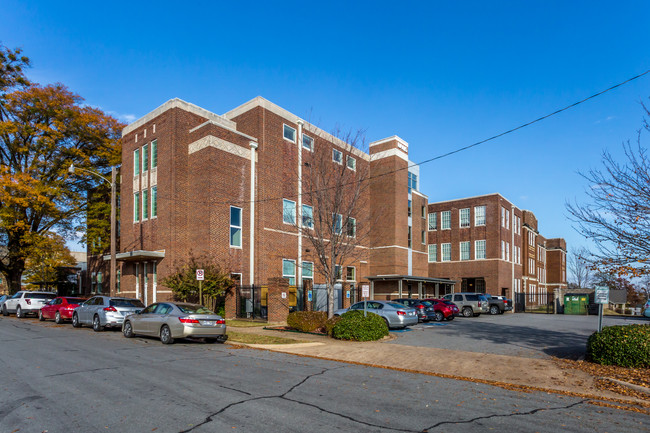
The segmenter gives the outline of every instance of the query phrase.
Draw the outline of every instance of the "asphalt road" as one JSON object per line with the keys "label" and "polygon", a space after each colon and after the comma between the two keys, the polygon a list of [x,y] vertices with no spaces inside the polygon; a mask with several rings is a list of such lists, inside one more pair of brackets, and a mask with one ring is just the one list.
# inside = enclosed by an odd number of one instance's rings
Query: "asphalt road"
{"label": "asphalt road", "polygon": [[88,328],[81,329],[13,317],[0,319],[0,433],[111,432],[304,432],[437,432],[498,430],[548,432],[566,431],[583,432],[648,431],[650,416],[592,404],[580,398],[535,392],[523,393],[482,384],[293,356],[258,350],[236,349],[226,345],[186,342],[165,346],[155,339],[124,339],[118,331],[96,333]]}
{"label": "asphalt road", "polygon": [[[406,332],[398,332],[399,338],[391,343],[427,347],[533,358],[548,358],[552,356],[576,359],[584,355],[588,337],[598,329],[598,316],[507,313],[493,316],[488,314],[470,318],[458,317],[451,321],[421,323],[412,327]],[[605,316],[603,320],[603,326],[625,325],[635,323],[650,324],[650,318],[641,317]]]}

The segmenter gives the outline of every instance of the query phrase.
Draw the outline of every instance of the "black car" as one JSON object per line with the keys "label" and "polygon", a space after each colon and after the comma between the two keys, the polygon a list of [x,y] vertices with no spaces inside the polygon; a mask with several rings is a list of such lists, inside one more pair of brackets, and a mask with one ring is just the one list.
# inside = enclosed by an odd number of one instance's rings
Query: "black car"
{"label": "black car", "polygon": [[415,309],[418,316],[418,322],[424,322],[434,320],[438,322],[444,320],[444,315],[440,312],[435,310],[434,305],[430,302],[425,300],[421,300],[408,298],[398,299],[392,300],[392,302],[396,302]]}

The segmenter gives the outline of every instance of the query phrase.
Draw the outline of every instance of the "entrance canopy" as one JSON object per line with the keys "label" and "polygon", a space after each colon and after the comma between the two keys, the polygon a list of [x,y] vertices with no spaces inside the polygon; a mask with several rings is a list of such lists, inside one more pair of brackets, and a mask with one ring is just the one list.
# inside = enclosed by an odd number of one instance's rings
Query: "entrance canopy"
{"label": "entrance canopy", "polygon": [[[144,261],[159,260],[165,258],[165,250],[157,251],[135,250],[136,251],[125,252],[116,254],[116,260],[128,262],[129,261],[135,261],[139,262]],[[111,257],[110,255],[104,255],[103,257],[104,261],[109,261]]]}
{"label": "entrance canopy", "polygon": [[454,286],[457,282],[453,280],[442,278],[433,278],[409,275],[378,275],[366,277],[370,282],[370,296],[374,299],[396,299],[404,297],[415,297],[419,298],[434,297],[439,297],[454,291]]}

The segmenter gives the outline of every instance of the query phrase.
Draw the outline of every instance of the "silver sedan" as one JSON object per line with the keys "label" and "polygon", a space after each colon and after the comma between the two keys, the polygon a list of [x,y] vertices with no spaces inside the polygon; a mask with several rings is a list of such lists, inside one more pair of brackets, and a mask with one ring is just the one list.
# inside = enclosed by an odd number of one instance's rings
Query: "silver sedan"
{"label": "silver sedan", "polygon": [[189,337],[204,338],[206,342],[218,342],[222,343],[227,340],[225,320],[221,317],[207,308],[197,304],[168,302],[163,302],[150,305],[140,312],[126,317],[122,327],[123,334],[126,338],[130,338],[138,334],[159,337],[163,344],[172,344],[176,338],[185,338]]}
{"label": "silver sedan", "polygon": [[376,314],[384,318],[389,328],[402,328],[413,325],[418,324],[418,317],[414,309],[395,302],[385,301],[371,300],[354,303],[349,309],[342,309],[334,312],[334,316],[339,316],[350,310],[358,310],[363,311],[365,307],[369,313]]}

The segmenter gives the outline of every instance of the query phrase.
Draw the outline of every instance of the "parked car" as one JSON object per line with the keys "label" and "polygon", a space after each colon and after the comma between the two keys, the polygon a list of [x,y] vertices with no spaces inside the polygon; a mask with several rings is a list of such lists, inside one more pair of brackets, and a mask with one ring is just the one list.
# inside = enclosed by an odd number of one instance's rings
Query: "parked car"
{"label": "parked car", "polygon": [[435,310],[441,312],[445,320],[452,321],[456,315],[460,314],[458,307],[452,302],[447,300],[441,299],[429,298],[425,300],[433,304]]}
{"label": "parked car", "polygon": [[2,313],[5,317],[12,313],[15,313],[17,318],[22,318],[29,314],[37,314],[42,306],[47,302],[57,297],[55,293],[38,291],[19,291],[4,302],[2,306]]}
{"label": "parked car", "polygon": [[373,313],[382,316],[387,324],[389,329],[394,328],[404,328],[418,323],[418,317],[414,309],[395,302],[389,301],[370,300],[355,303],[348,309],[341,309],[334,312],[334,316],[339,316],[350,310],[359,310],[363,311],[365,303],[368,313]]}
{"label": "parked car", "polygon": [[419,322],[424,322],[432,320],[436,320],[436,314],[434,310],[433,305],[429,302],[417,299],[407,298],[403,298],[399,299],[394,299],[390,302],[396,302],[405,306],[415,309],[416,313]]}
{"label": "parked car", "polygon": [[487,299],[483,294],[477,293],[456,293],[452,294],[444,295],[443,299],[450,301],[457,305],[464,317],[478,317],[480,314],[489,312],[489,304]]}
{"label": "parked car", "polygon": [[75,328],[84,325],[92,325],[94,331],[98,332],[103,330],[106,327],[122,327],[124,319],[128,315],[142,310],[145,306],[140,300],[131,298],[102,296],[95,296],[82,304],[74,310],[72,318],[72,324]]}
{"label": "parked car", "polygon": [[53,320],[58,324],[62,323],[66,320],[71,320],[75,309],[86,300],[82,298],[66,297],[57,297],[44,305],[39,311],[38,316],[41,321],[48,319]]}
{"label": "parked car", "polygon": [[493,296],[489,294],[483,295],[487,298],[489,305],[489,313],[492,315],[503,314],[506,309],[505,301],[505,297]]}
{"label": "parked car", "polygon": [[512,300],[507,298],[507,297],[500,295],[492,295],[493,298],[497,298],[498,299],[503,300],[505,309],[505,311],[511,311],[513,308],[513,304]]}
{"label": "parked car", "polygon": [[203,306],[196,304],[184,303],[164,302],[150,305],[138,313],[128,315],[125,319],[122,328],[123,334],[127,339],[139,334],[159,337],[163,344],[172,344],[176,338],[204,338],[206,342],[223,342],[227,340],[225,319]]}
{"label": "parked car", "polygon": [[0,311],[2,311],[2,306],[4,303],[9,297],[9,295],[4,295],[0,296]]}
{"label": "parked car", "polygon": [[650,299],[649,301],[645,303],[643,311],[643,315],[646,317],[650,317]]}

